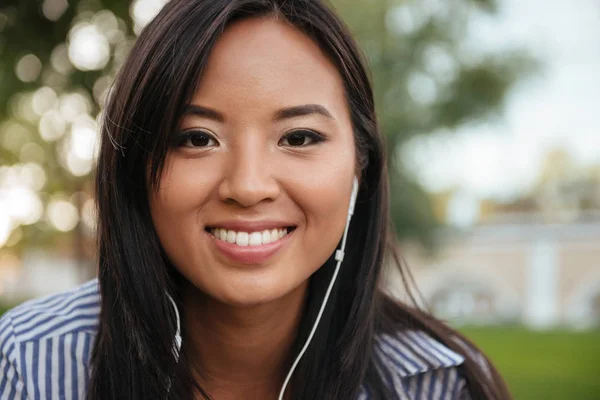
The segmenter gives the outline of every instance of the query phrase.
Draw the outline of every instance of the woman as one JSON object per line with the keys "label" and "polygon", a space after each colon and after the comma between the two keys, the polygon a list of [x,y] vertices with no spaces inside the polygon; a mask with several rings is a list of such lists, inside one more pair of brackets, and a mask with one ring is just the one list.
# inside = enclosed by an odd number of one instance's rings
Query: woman
{"label": "woman", "polygon": [[388,185],[382,139],[377,126],[371,86],[354,41],[339,19],[318,0],[172,0],[143,31],[117,78],[106,108],[96,180],[98,211],[99,279],[72,291],[22,305],[7,314],[0,325],[1,371],[0,398],[175,399],[507,399],[511,397],[497,372],[467,340],[423,311],[394,301],[381,290],[380,276],[387,251],[397,261],[390,244]]}

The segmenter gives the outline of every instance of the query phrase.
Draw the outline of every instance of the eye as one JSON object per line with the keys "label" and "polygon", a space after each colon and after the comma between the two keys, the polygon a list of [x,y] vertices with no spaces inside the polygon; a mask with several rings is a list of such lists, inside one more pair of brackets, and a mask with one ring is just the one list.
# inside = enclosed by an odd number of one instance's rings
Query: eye
{"label": "eye", "polygon": [[210,134],[204,131],[196,130],[192,131],[186,131],[179,133],[175,139],[175,145],[178,147],[199,148],[214,147],[218,146],[216,139]]}
{"label": "eye", "polygon": [[302,130],[295,130],[284,135],[281,139],[279,143],[281,145],[293,147],[303,147],[325,141],[326,140],[324,136],[314,131],[313,130]]}

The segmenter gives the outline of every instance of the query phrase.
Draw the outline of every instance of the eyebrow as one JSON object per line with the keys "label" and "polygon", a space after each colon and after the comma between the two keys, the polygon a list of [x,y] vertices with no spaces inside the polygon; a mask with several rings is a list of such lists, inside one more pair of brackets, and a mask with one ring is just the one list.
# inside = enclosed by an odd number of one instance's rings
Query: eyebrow
{"label": "eyebrow", "polygon": [[188,104],[185,108],[184,115],[190,114],[214,120],[220,122],[226,121],[223,115],[217,111],[200,105]]}
{"label": "eyebrow", "polygon": [[[324,106],[316,104],[308,104],[283,108],[277,111],[274,118],[276,120],[290,119],[292,118],[316,114],[324,116],[330,119],[335,119],[329,111]],[[190,104],[185,107],[184,115],[190,114],[221,122],[225,121],[224,115],[213,109],[198,105]]]}
{"label": "eyebrow", "polygon": [[286,119],[303,116],[314,114],[318,114],[326,117],[331,119],[335,119],[332,115],[324,106],[316,104],[307,104],[305,105],[295,106],[281,109],[275,113],[275,120],[279,120]]}

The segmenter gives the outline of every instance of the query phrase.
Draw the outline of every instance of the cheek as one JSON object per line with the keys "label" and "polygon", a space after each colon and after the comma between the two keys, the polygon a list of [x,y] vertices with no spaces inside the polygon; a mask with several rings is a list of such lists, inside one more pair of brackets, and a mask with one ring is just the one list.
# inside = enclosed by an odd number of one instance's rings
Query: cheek
{"label": "cheek", "polygon": [[311,184],[306,186],[303,194],[298,194],[296,198],[304,200],[299,206],[303,209],[305,219],[305,242],[302,250],[306,256],[312,258],[317,268],[329,258],[336,248],[343,234],[347,219],[347,214],[350,196],[350,186],[348,182],[352,182],[351,169],[338,169],[337,172],[332,172],[320,174],[312,180]]}
{"label": "cheek", "polygon": [[159,191],[150,195],[150,208],[153,222],[158,236],[167,253],[172,253],[185,244],[187,238],[198,229],[197,218],[198,209],[208,200],[210,189],[210,183],[203,180],[203,174],[193,174],[189,168],[184,168],[184,163],[178,160],[170,161],[168,159],[161,177]]}
{"label": "cheek", "polygon": [[191,163],[186,160],[168,157],[160,181],[160,186],[158,192],[152,196],[152,205],[155,210],[160,213],[167,213],[175,215],[188,212],[196,208],[205,201],[209,194],[211,185],[210,178],[210,174],[199,173],[197,168]]}

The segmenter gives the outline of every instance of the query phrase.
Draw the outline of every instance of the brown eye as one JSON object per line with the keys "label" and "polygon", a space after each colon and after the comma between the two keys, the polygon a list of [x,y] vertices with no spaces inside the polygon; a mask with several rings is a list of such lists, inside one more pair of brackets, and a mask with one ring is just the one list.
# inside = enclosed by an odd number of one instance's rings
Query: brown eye
{"label": "brown eye", "polygon": [[213,136],[206,132],[202,131],[187,131],[181,133],[177,138],[176,144],[178,147],[199,148],[214,147],[218,146],[218,144]]}
{"label": "brown eye", "polygon": [[295,147],[304,147],[324,141],[325,139],[322,135],[310,130],[297,130],[289,133],[283,136],[280,142],[281,145]]}

